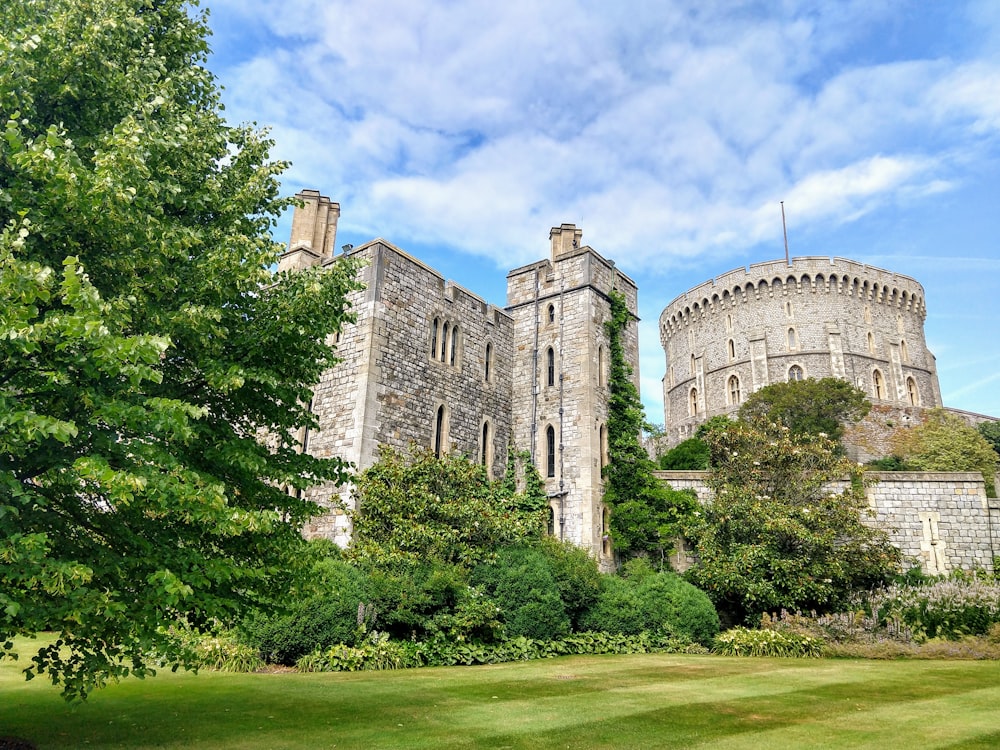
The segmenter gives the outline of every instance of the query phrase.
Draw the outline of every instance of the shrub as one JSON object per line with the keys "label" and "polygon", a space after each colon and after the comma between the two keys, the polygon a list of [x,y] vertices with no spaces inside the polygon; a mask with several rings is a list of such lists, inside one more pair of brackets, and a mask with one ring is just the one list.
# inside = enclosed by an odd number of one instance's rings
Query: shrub
{"label": "shrub", "polygon": [[294,604],[289,611],[275,614],[259,612],[244,622],[241,628],[245,642],[257,648],[263,659],[271,663],[294,665],[300,657],[317,649],[340,643],[354,644],[359,631],[359,606],[365,599],[366,577],[362,572],[345,562],[329,559],[322,562],[324,579],[333,586],[328,593],[312,596]]}
{"label": "shrub", "polygon": [[639,565],[628,568],[629,578],[607,577],[603,583],[601,593],[596,603],[581,619],[581,626],[586,629],[625,634],[636,634],[646,631],[657,634],[675,635],[697,643],[708,644],[719,631],[719,619],[714,607],[706,594],[674,574],[649,572]]}
{"label": "shrub", "polygon": [[705,470],[709,468],[710,452],[707,442],[697,437],[693,437],[681,442],[658,458],[659,469],[666,470]]}
{"label": "shrub", "polygon": [[600,592],[601,576],[596,561],[583,549],[568,542],[561,542],[549,536],[540,541],[539,549],[546,559],[550,571],[556,584],[566,613],[570,619],[572,627],[576,628],[584,611],[595,602]]}
{"label": "shrub", "polygon": [[895,585],[871,594],[867,605],[882,624],[898,620],[912,630],[915,638],[919,640],[938,638],[956,640],[969,635],[985,635],[995,623],[1000,622],[1000,582],[966,577],[954,577],[947,579],[939,579],[928,584],[912,586]]}
{"label": "shrub", "polygon": [[782,657],[820,657],[823,652],[823,640],[796,633],[762,629],[758,630],[741,627],[736,627],[721,634],[715,640],[713,652],[723,655],[735,656]]}
{"label": "shrub", "polygon": [[570,631],[570,622],[560,595],[560,589],[550,569],[547,557],[537,547],[512,547],[500,551],[495,562],[478,566],[473,573],[472,582],[483,587],[499,607],[507,636],[543,639],[559,638]]}

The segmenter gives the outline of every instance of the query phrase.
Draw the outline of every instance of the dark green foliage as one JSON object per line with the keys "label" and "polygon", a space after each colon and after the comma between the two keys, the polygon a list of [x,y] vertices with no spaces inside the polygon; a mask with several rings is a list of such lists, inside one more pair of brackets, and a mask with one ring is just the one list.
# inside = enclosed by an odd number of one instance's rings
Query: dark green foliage
{"label": "dark green foliage", "polygon": [[311,387],[336,359],[328,340],[350,318],[345,299],[356,286],[354,268],[343,262],[289,276],[272,274],[280,250],[269,231],[290,201],[278,198],[281,163],[270,161],[267,133],[224,122],[218,86],[206,67],[208,30],[204,13],[182,0],[17,0],[0,3],[0,357],[0,646],[6,654],[10,636],[54,628],[60,637],[26,665],[28,677],[46,672],[68,697],[82,697],[111,678],[149,674],[155,657],[180,665],[186,654],[170,626],[182,620],[196,628],[232,619],[282,596],[302,555],[301,524],[320,509],[287,491],[346,478],[342,461],[312,457],[297,446],[298,429],[316,424],[309,410]]}
{"label": "dark green foliage", "polygon": [[996,453],[1000,456],[1000,422],[983,422],[978,425],[977,429],[982,436],[992,447]]}
{"label": "dark green foliage", "polygon": [[[699,564],[687,573],[689,579],[709,594],[726,620],[756,625],[762,613],[782,610],[833,612],[855,592],[877,586],[899,571],[900,555],[883,532],[862,524],[862,514],[869,512],[861,467],[839,455],[832,441],[822,437],[792,435],[787,428],[761,423],[736,423],[710,436],[713,467],[709,482],[714,496],[687,534],[694,544]],[[833,481],[843,481],[843,486],[829,487]]]}
{"label": "dark green foliage", "polygon": [[682,442],[659,457],[659,468],[663,470],[708,470],[710,453],[708,444],[702,439],[695,437]]}
{"label": "dark green foliage", "polygon": [[843,433],[843,423],[860,421],[872,407],[862,391],[841,378],[824,378],[819,380],[808,378],[803,380],[777,383],[764,387],[750,395],[739,409],[739,418],[744,421],[764,421],[786,426],[793,435],[824,435],[839,446]]}
{"label": "dark green foliage", "polygon": [[494,562],[477,567],[472,576],[472,583],[482,587],[500,609],[506,637],[525,637],[537,639],[553,639],[566,635],[570,629],[570,621],[562,602],[560,589],[549,567],[549,560],[541,550],[530,546],[502,549]]}
{"label": "dark green foliage", "polygon": [[895,455],[869,461],[866,465],[869,469],[876,471],[897,472],[912,471],[917,470],[908,464],[905,460],[898,456]]}
{"label": "dark green foliage", "polygon": [[601,577],[596,561],[584,550],[568,542],[562,542],[550,537],[546,537],[541,540],[539,548],[547,560],[549,569],[557,585],[564,609],[570,620],[573,627],[577,628],[580,615],[595,601],[600,591]]}
{"label": "dark green foliage", "polygon": [[581,628],[591,630],[632,635],[647,632],[674,636],[708,645],[719,631],[719,620],[713,605],[705,594],[675,574],[667,572],[654,572],[647,568],[632,571],[629,578],[606,576],[603,582],[601,594],[593,607],[585,613],[581,620]]}
{"label": "dark green foliage", "polygon": [[624,556],[647,555],[661,567],[669,567],[668,558],[681,532],[682,524],[693,510],[696,503],[692,495],[674,491],[664,486],[653,474],[658,466],[648,455],[640,440],[646,422],[637,387],[632,378],[632,369],[625,358],[621,337],[627,326],[636,323],[627,309],[624,297],[618,291],[611,291],[610,296],[611,318],[604,324],[609,340],[610,361],[608,423],[608,446],[609,462],[603,469],[605,480],[604,502],[611,511],[611,536],[617,552]]}
{"label": "dark green foliage", "polygon": [[245,621],[241,628],[244,640],[256,648],[262,657],[270,663],[293,665],[302,656],[319,648],[327,648],[337,643],[353,644],[360,631],[358,619],[359,607],[367,598],[367,579],[362,572],[348,563],[331,558],[323,558],[314,564],[313,569],[316,579],[316,590],[324,591],[290,603],[288,609],[277,612],[259,611]]}

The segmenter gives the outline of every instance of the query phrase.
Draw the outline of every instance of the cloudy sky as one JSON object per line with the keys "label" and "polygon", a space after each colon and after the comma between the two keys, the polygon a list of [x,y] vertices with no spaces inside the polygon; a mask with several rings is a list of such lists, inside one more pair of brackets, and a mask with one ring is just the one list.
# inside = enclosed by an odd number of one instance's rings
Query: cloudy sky
{"label": "cloudy sky", "polygon": [[[936,356],[945,405],[1000,417],[1000,4],[992,0],[840,0],[827,2],[707,0],[489,0],[208,0],[213,31],[211,68],[220,79],[229,118],[271,127],[275,157],[293,162],[282,183],[287,194],[314,187],[342,205],[338,245],[384,237],[489,301],[504,304],[506,270],[548,256],[548,228],[570,222],[583,229],[584,241],[615,262],[640,285],[642,395],[650,421],[663,422],[661,379],[666,368],[655,325],[663,306],[686,289],[739,266],[784,257],[780,205],[784,200],[791,254],[848,257],[917,278],[927,291],[927,342]],[[275,233],[287,241],[287,218]]]}

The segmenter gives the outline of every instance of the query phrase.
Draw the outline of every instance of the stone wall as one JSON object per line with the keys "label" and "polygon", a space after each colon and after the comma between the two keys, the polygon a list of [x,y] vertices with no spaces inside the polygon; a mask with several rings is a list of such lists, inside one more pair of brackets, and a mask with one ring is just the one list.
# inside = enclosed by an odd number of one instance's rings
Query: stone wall
{"label": "stone wall", "polygon": [[731,271],[692,289],[668,303],[660,317],[660,335],[665,354],[664,404],[667,439],[671,446],[691,436],[697,426],[715,414],[734,414],[748,395],[769,384],[803,377],[840,377],[860,387],[874,403],[897,407],[930,407],[942,405],[934,358],[926,346],[923,327],[926,311],[923,288],[915,279],[848,260],[808,257],[762,263]]}
{"label": "stone wall", "polygon": [[[513,329],[511,316],[455,284],[401,250],[379,239],[348,251],[347,255],[362,262],[358,273],[366,288],[352,295],[351,303],[358,322],[345,327],[337,346],[341,362],[326,372],[315,389],[313,408],[321,427],[309,437],[304,448],[315,455],[344,457],[362,471],[377,460],[379,445],[389,445],[405,450],[411,445],[455,451],[489,464],[495,477],[503,474],[511,431],[511,381],[513,350]],[[336,508],[340,504],[351,507],[349,488],[326,487],[314,488],[311,497],[331,509],[331,513],[312,522],[306,530],[307,536],[324,536],[346,545],[350,531],[346,516]]]}
{"label": "stone wall", "polygon": [[[994,570],[994,556],[1000,553],[1000,500],[987,499],[982,475],[974,472],[868,472],[865,476],[876,481],[868,490],[869,503],[874,515],[865,521],[888,532],[891,542],[910,560],[917,561],[926,573],[937,574],[960,570]],[[694,489],[703,503],[712,497],[706,485],[707,472],[687,471],[656,472],[660,479],[675,489]]]}

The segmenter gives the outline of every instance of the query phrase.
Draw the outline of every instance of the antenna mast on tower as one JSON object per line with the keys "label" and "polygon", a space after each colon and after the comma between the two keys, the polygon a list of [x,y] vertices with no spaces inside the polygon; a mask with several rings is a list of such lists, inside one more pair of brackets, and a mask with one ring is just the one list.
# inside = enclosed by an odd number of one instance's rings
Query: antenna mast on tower
{"label": "antenna mast on tower", "polygon": [[789,252],[788,246],[786,222],[785,217],[784,202],[780,200],[781,209],[784,240],[785,253],[786,265],[790,265]]}

